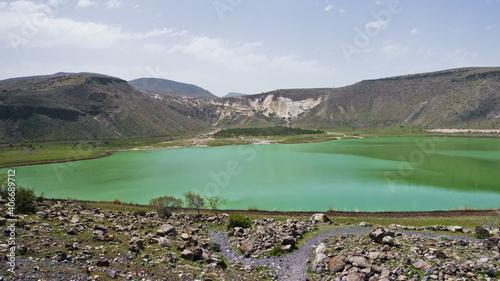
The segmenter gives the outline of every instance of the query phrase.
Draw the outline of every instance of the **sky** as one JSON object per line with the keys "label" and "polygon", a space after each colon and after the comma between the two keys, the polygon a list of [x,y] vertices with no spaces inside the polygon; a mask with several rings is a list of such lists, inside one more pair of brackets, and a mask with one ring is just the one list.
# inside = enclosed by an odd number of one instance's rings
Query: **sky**
{"label": "sky", "polygon": [[332,0],[42,0],[0,1],[0,79],[65,72],[89,72],[106,74],[128,80],[144,77],[168,79],[197,85],[219,96],[232,92],[255,94],[279,89],[341,87],[363,80],[473,66],[500,66],[500,0],[465,1],[461,0],[368,0],[364,1]]}

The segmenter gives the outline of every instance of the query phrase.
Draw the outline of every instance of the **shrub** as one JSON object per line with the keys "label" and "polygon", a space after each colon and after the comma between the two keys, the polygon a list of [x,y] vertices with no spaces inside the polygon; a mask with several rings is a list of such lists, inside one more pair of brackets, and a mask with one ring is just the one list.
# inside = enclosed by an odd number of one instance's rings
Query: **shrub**
{"label": "shrub", "polygon": [[146,210],[138,210],[135,212],[137,216],[140,216],[145,217],[146,213]]}
{"label": "shrub", "polygon": [[240,227],[247,228],[251,227],[251,223],[250,221],[246,219],[246,217],[240,214],[236,213],[232,214],[230,214],[229,217],[228,228]]}
{"label": "shrub", "polygon": [[169,196],[161,196],[163,197],[154,198],[150,200],[148,205],[156,210],[160,218],[164,218],[165,219],[170,217],[172,213],[171,209],[174,208],[181,208],[182,206],[182,200]]}
{"label": "shrub", "polygon": [[277,245],[276,243],[272,249],[271,248],[270,255],[273,256],[278,256],[284,254],[285,252],[281,247],[281,246],[278,242]]}
{"label": "shrub", "polygon": [[221,246],[217,241],[213,240],[209,240],[207,243],[208,245],[208,249],[213,252],[220,252],[221,250]]}
{"label": "shrub", "polygon": [[15,200],[15,213],[26,214],[31,213],[35,213],[36,211],[36,203],[35,203],[37,198],[35,195],[34,191],[31,189],[26,188],[22,187],[18,187],[16,191]]}

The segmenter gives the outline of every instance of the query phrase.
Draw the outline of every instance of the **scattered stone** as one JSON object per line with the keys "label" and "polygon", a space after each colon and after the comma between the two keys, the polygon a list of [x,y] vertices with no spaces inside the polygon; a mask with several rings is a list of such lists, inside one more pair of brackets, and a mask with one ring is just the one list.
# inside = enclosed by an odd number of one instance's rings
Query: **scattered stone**
{"label": "scattered stone", "polygon": [[383,242],[383,238],[387,236],[393,237],[395,236],[394,232],[393,232],[386,228],[381,226],[376,226],[369,234],[369,238],[370,236],[371,240],[377,243],[382,244]]}
{"label": "scattered stone", "polygon": [[416,261],[411,265],[417,269],[421,269],[427,266],[428,264],[428,263],[420,259]]}
{"label": "scattered stone", "polygon": [[184,250],[181,254],[181,258],[183,258],[187,260],[193,260],[193,257],[194,255],[192,251],[185,249],[187,250]]}
{"label": "scattered stone", "polygon": [[330,272],[333,274],[343,271],[345,266],[346,266],[345,259],[345,257],[341,256],[335,256],[329,260]]}
{"label": "scattered stone", "polygon": [[315,222],[328,223],[332,221],[324,214],[320,213],[319,213],[311,216],[310,221]]}
{"label": "scattered stone", "polygon": [[476,234],[482,239],[483,238],[491,237],[490,236],[490,234],[488,230],[481,226],[476,226],[475,229]]}
{"label": "scattered stone", "polygon": [[70,223],[75,224],[79,223],[80,221],[79,217],[76,215],[74,215],[70,221]]}
{"label": "scattered stone", "polygon": [[164,236],[175,235],[176,232],[175,227],[170,224],[165,224],[161,226],[160,226],[157,231],[156,234],[159,236]]}

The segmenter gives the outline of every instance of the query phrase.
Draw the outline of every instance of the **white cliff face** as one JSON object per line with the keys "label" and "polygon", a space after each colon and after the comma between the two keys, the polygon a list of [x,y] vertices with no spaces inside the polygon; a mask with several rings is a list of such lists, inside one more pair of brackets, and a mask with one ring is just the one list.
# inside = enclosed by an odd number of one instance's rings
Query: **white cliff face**
{"label": "white cliff face", "polygon": [[222,102],[214,101],[214,104],[219,105],[219,109],[217,111],[217,115],[221,116],[221,118],[225,118],[229,117],[236,112],[241,115],[253,116],[257,113],[260,113],[267,117],[274,116],[287,119],[292,119],[303,113],[308,111],[323,102],[321,96],[316,99],[310,98],[297,101],[284,97],[279,96],[275,100],[273,95],[269,95],[264,98],[260,98],[248,99],[248,106],[239,101],[228,101]]}
{"label": "white cliff face", "polygon": [[276,100],[273,100],[274,96],[269,94],[263,101],[259,102],[260,100],[250,101],[251,106],[268,117],[272,115],[282,118],[290,119],[294,118],[303,113],[313,108],[322,102],[322,98],[317,98],[316,100],[311,98],[297,101],[284,97],[277,97]]}

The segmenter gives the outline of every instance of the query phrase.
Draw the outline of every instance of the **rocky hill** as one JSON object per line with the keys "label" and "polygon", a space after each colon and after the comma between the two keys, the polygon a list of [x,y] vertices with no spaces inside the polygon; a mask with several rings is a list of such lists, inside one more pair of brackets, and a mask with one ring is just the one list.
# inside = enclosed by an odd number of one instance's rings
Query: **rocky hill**
{"label": "rocky hill", "polygon": [[165,79],[155,78],[139,78],[128,82],[129,84],[138,89],[147,92],[164,96],[179,97],[195,97],[218,98],[210,92],[202,88],[195,85],[183,83]]}
{"label": "rocky hill", "polygon": [[92,74],[66,74],[47,76],[22,78],[4,81],[0,81],[0,141],[43,140],[94,139],[115,139],[120,138],[176,135],[201,131],[206,129],[207,125],[182,114],[171,108],[167,104],[137,90],[121,79],[104,75]]}
{"label": "rocky hill", "polygon": [[234,97],[241,96],[245,96],[246,94],[234,92],[231,92],[222,97],[223,98]]}
{"label": "rocky hill", "polygon": [[192,105],[203,113],[200,118],[211,125],[229,127],[244,127],[274,125],[290,125],[315,128],[337,128],[342,129],[387,127],[444,128],[483,128],[488,129],[500,127],[500,68],[464,68],[436,72],[363,81],[343,88],[279,90],[261,94],[213,100]]}
{"label": "rocky hill", "polygon": [[435,72],[363,81],[343,88],[299,89],[278,90],[266,93],[214,99],[209,92],[195,86],[161,79],[140,79],[129,82],[137,87],[150,90],[137,90],[121,79],[102,75],[85,73],[75,74],[62,73],[54,75],[12,79],[0,81],[0,142],[28,140],[97,139],[175,135],[200,132],[214,126],[222,128],[241,127],[291,126],[321,129],[409,128],[414,129],[456,128],[475,129],[500,129],[500,68],[464,68]]}

